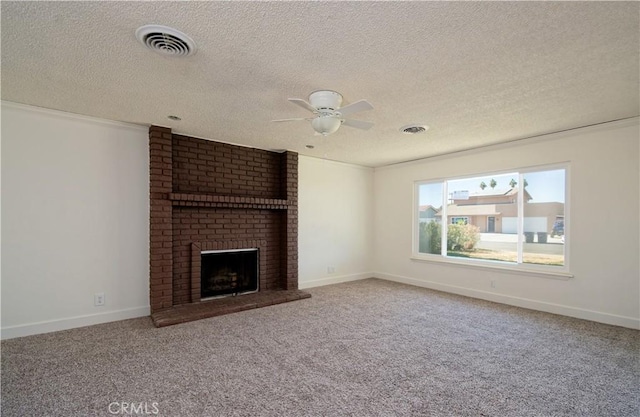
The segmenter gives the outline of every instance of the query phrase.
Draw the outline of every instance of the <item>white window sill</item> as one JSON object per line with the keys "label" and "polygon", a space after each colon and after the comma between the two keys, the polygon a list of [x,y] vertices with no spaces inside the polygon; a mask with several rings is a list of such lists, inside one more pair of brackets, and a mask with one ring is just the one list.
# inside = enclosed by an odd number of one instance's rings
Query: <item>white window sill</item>
{"label": "white window sill", "polygon": [[510,264],[505,262],[485,260],[456,259],[451,257],[445,257],[441,255],[434,255],[414,254],[409,258],[413,261],[451,265],[475,269],[491,270],[508,273],[513,273],[532,276],[537,276],[551,279],[568,280],[574,277],[572,273],[562,270],[555,271],[551,270],[546,267],[536,268],[535,266],[531,266],[520,264]]}

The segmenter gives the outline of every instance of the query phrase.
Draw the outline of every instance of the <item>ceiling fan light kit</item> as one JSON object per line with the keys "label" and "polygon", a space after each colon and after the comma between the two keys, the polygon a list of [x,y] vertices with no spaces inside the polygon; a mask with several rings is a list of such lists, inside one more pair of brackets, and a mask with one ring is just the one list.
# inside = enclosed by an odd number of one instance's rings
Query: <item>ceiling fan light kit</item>
{"label": "ceiling fan light kit", "polygon": [[308,102],[302,99],[294,98],[289,98],[289,101],[313,113],[316,117],[308,119],[298,118],[274,120],[274,122],[310,120],[313,128],[317,133],[326,136],[337,131],[342,124],[356,128],[366,130],[372,127],[373,123],[355,120],[344,119],[345,115],[357,112],[370,110],[374,107],[364,99],[340,108],[343,98],[340,93],[330,90],[319,90],[313,92],[309,95]]}
{"label": "ceiling fan light kit", "polygon": [[334,116],[326,116],[320,115],[312,120],[311,123],[314,130],[321,135],[326,136],[332,133],[336,132],[342,123],[340,119]]}

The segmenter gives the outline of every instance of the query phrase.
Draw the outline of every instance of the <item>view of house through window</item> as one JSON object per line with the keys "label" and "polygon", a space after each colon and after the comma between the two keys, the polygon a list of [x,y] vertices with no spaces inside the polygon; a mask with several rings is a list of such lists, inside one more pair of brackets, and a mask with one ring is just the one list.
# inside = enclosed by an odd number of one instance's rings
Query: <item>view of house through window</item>
{"label": "view of house through window", "polygon": [[418,247],[420,253],[441,254],[442,228],[441,219],[437,218],[436,214],[441,212],[442,208],[443,188],[443,183],[430,183],[428,184],[421,184],[419,190],[420,195],[419,212],[419,242]]}
{"label": "view of house through window", "polygon": [[565,214],[565,168],[509,173],[418,184],[418,252],[460,258],[468,258],[517,263],[560,266],[565,264],[564,248],[565,238],[564,230]]}

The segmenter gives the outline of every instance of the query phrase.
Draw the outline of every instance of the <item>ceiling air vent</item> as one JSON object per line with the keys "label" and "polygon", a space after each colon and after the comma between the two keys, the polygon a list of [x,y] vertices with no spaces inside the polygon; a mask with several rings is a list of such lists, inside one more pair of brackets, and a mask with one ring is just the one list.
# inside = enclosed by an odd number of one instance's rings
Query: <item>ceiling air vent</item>
{"label": "ceiling air vent", "polygon": [[400,129],[401,132],[407,134],[416,134],[425,132],[427,131],[429,127],[425,125],[413,124],[412,125],[408,125],[401,128]]}
{"label": "ceiling air vent", "polygon": [[195,54],[196,50],[195,42],[187,35],[175,29],[169,27],[158,25],[146,25],[136,29],[136,38],[149,49],[161,54],[177,57],[184,57]]}

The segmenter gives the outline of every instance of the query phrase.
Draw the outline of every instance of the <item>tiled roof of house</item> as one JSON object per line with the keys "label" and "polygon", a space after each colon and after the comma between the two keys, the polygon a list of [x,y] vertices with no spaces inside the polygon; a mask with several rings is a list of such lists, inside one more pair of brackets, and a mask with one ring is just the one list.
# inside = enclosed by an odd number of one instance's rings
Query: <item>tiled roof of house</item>
{"label": "tiled roof of house", "polygon": [[[497,188],[493,189],[488,187],[483,190],[479,190],[468,193],[470,198],[477,197],[505,196],[509,196],[514,195],[514,196],[518,193],[519,189],[518,187],[510,188]],[[525,198],[531,201],[531,197],[525,187]]]}
{"label": "tiled roof of house", "polygon": [[474,191],[469,193],[469,197],[492,196],[497,196],[512,195],[517,194],[518,188],[508,188],[492,189],[488,187],[483,190]]}
{"label": "tiled roof of house", "polygon": [[[452,204],[447,207],[447,216],[467,216],[484,215],[488,215],[492,216],[501,214],[496,210],[496,204],[470,205],[458,205]],[[442,212],[440,210],[435,216],[442,216]]]}

